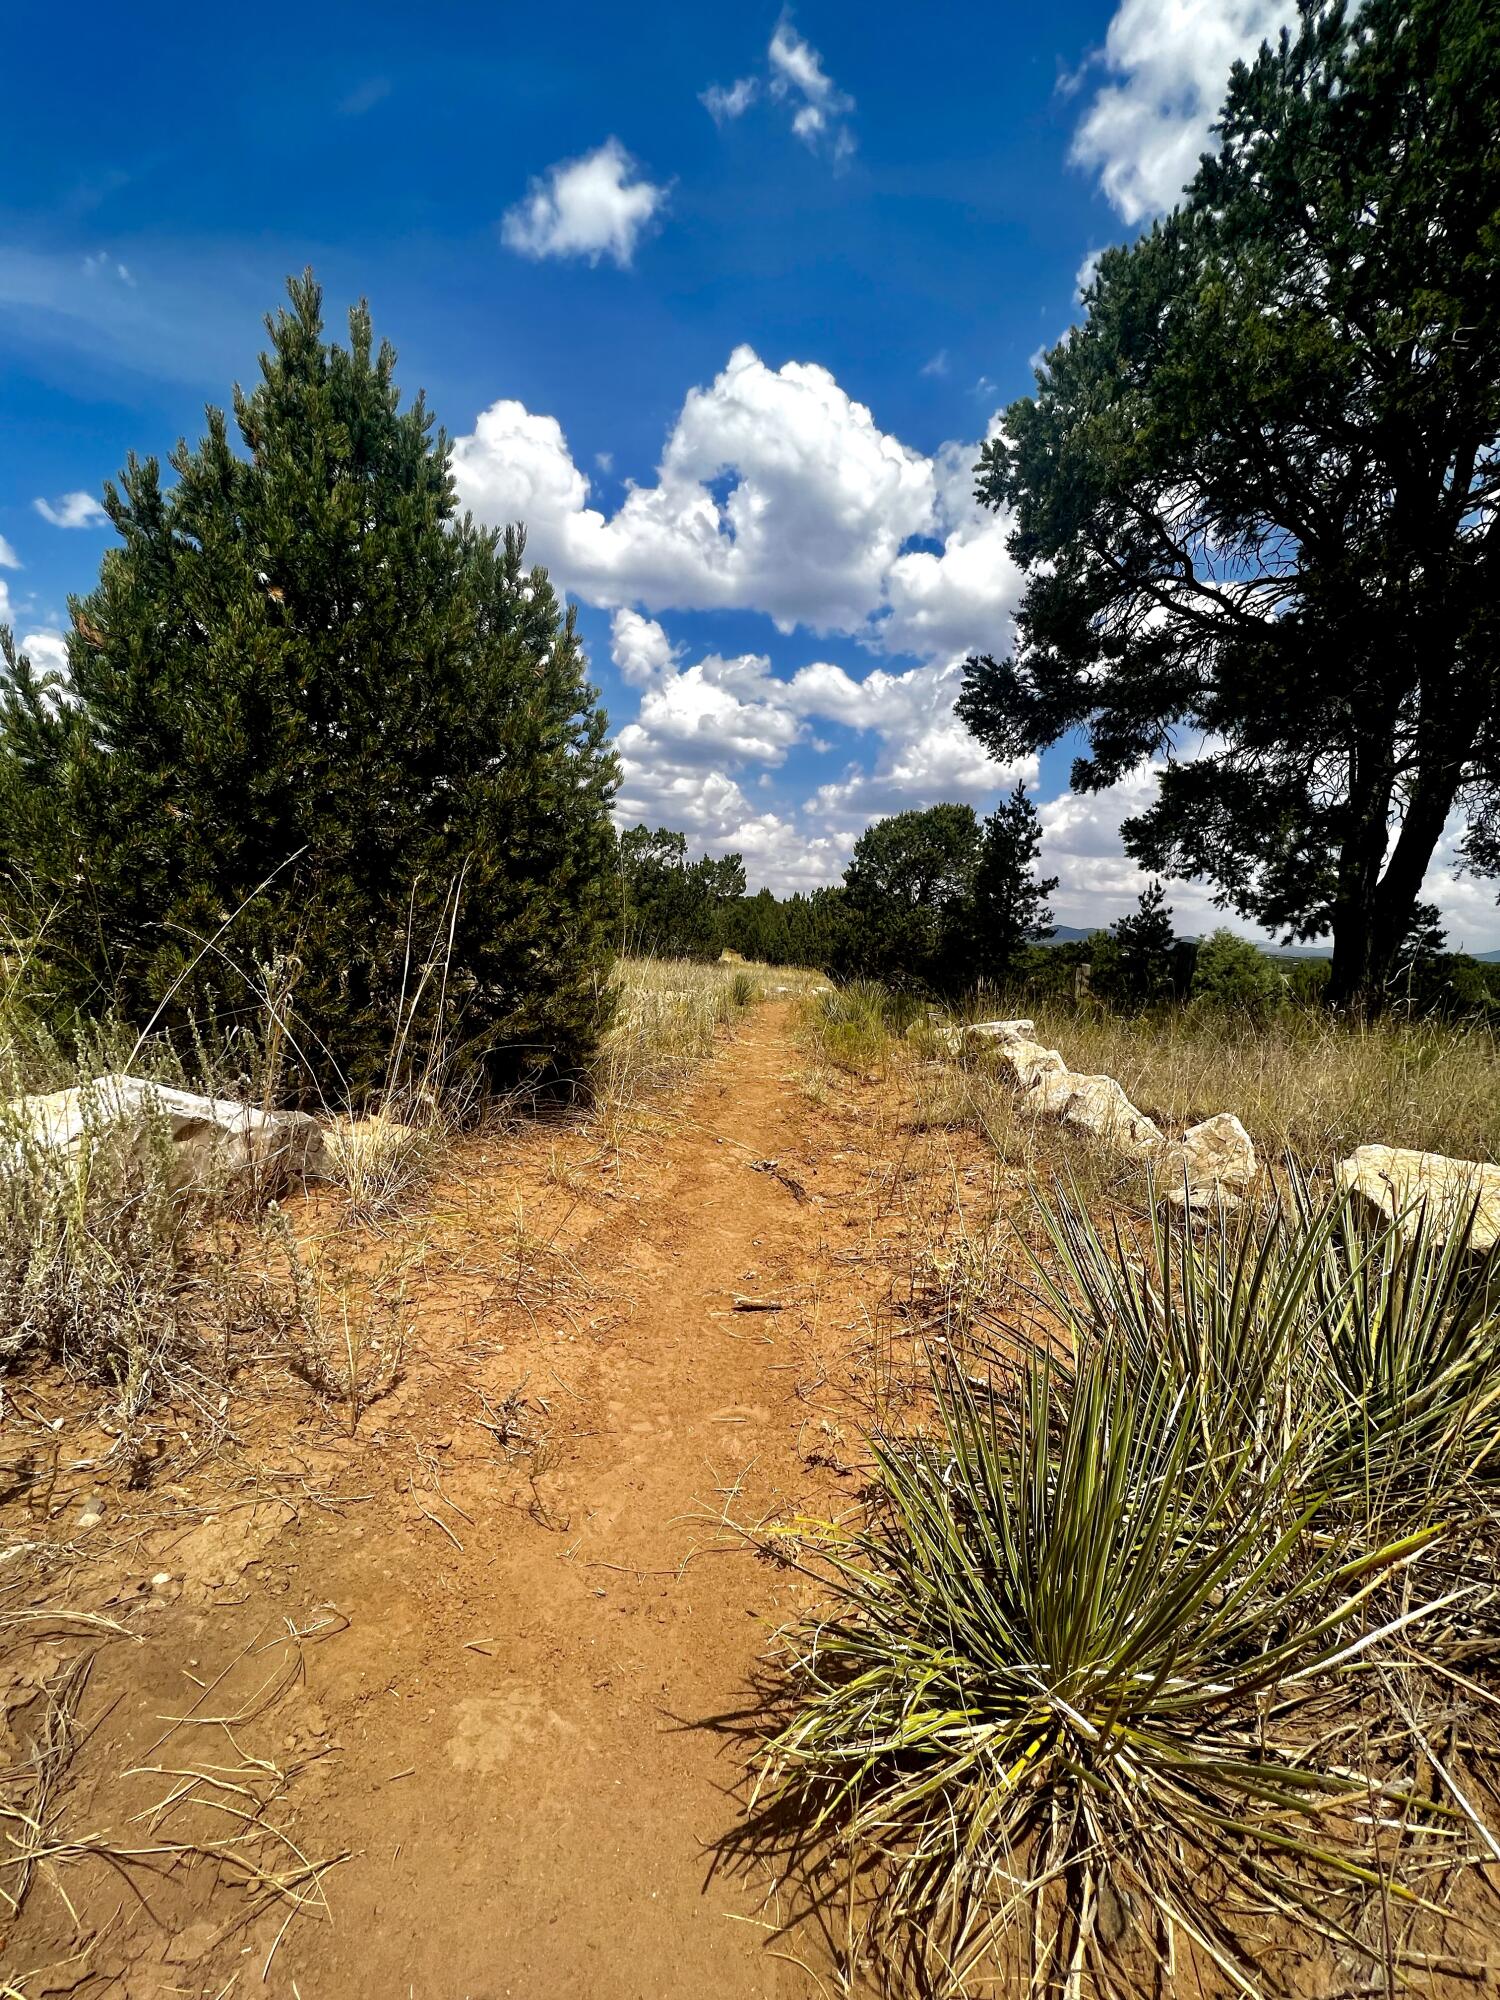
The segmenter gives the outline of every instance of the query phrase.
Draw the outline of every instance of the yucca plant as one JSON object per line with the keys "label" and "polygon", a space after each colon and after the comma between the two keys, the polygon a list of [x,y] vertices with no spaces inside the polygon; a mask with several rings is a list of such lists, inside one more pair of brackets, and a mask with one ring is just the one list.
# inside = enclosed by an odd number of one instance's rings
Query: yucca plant
{"label": "yucca plant", "polygon": [[1386,1827],[1430,1828],[1434,1816],[1399,1784],[1350,1765],[1342,1723],[1356,1705],[1348,1670],[1376,1640],[1369,1602],[1384,1578],[1418,1553],[1431,1531],[1369,1550],[1315,1529],[1294,1451],[1267,1457],[1263,1438],[1221,1439],[1206,1452],[1200,1391],[1127,1366],[1118,1342],[1098,1341],[1065,1370],[1031,1360],[1008,1395],[982,1393],[954,1367],[935,1382],[936,1438],[875,1440],[877,1501],[866,1524],[799,1543],[797,1560],[832,1593],[825,1611],[785,1634],[779,1724],[760,1754],[751,1830],[795,1826],[800,1841],[842,1854],[865,1891],[859,1935],[878,1965],[925,1991],[961,1994],[1005,1972],[1077,1991],[1086,1972],[1102,1992],[1150,1987],[1182,1960],[1200,1978],[1212,1965],[1248,1994],[1279,1984],[1255,1963],[1254,1928],[1277,1923],[1357,1949],[1359,1905],[1378,1882],[1398,1897],[1402,1843]]}
{"label": "yucca plant", "polygon": [[1035,1298],[1066,1333],[1066,1349],[1112,1343],[1135,1380],[1192,1391],[1205,1453],[1225,1440],[1254,1439],[1261,1461],[1276,1465],[1295,1451],[1297,1495],[1357,1520],[1377,1539],[1447,1506],[1452,1496],[1500,1473],[1500,1261],[1468,1252],[1463,1229],[1443,1229],[1421,1209],[1372,1227],[1342,1190],[1319,1191],[1291,1170],[1271,1201],[1217,1217],[1207,1232],[1158,1204],[1143,1229],[1101,1228],[1067,1190],[1038,1205],[1042,1248],[1031,1257]]}

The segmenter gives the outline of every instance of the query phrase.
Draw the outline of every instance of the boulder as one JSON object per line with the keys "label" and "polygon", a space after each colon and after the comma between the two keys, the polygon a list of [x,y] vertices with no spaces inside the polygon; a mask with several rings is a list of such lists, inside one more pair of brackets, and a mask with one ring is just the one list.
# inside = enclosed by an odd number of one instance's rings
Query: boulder
{"label": "boulder", "polygon": [[1165,1183],[1168,1202],[1191,1210],[1238,1203],[1248,1191],[1257,1169],[1253,1142],[1240,1120],[1233,1113],[1220,1113],[1189,1128],[1180,1141],[1166,1142],[1159,1159],[1158,1180]]}
{"label": "boulder", "polygon": [[1067,1125],[1097,1138],[1119,1151],[1143,1156],[1156,1151],[1164,1142],[1159,1127],[1129,1100],[1120,1084],[1109,1076],[1065,1073],[1064,1077],[1045,1077],[1039,1088],[1056,1100],[1068,1092],[1057,1113]]}
{"label": "boulder", "polygon": [[1338,1184],[1380,1219],[1412,1227],[1419,1215],[1425,1215],[1428,1229],[1445,1241],[1457,1228],[1466,1230],[1469,1249],[1487,1253],[1500,1239],[1500,1167],[1418,1151],[1371,1144],[1361,1147],[1334,1169]]}
{"label": "boulder", "polygon": [[1020,1041],[1034,1042],[1036,1034],[1035,1023],[1031,1019],[1018,1018],[1009,1020],[964,1023],[961,1031],[964,1038],[981,1042],[994,1041],[1009,1043]]}
{"label": "boulder", "polygon": [[1069,1074],[1066,1063],[1059,1052],[1035,1042],[1011,1042],[1001,1046],[997,1053],[998,1066],[1006,1071],[1018,1088],[1027,1091],[1037,1087],[1047,1078],[1065,1077]]}
{"label": "boulder", "polygon": [[320,1125],[307,1113],[265,1112],[233,1100],[206,1097],[113,1072],[79,1087],[12,1100],[0,1115],[13,1160],[28,1146],[66,1158],[78,1158],[105,1137],[122,1134],[130,1149],[145,1151],[158,1135],[169,1149],[168,1170],[171,1184],[177,1191],[209,1191],[253,1179],[260,1191],[271,1194],[290,1177],[319,1178],[329,1172]]}

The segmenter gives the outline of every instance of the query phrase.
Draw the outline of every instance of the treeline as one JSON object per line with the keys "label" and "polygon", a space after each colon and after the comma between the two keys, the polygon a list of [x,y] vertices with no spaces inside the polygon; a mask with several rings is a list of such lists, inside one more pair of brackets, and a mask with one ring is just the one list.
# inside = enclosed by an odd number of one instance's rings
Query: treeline
{"label": "treeline", "polygon": [[1021,787],[983,822],[969,805],[945,804],[898,814],[873,824],[860,836],[841,884],[779,898],[767,890],[748,895],[742,856],[690,858],[684,833],[636,827],[621,836],[618,851],[621,946],[628,950],[667,956],[713,957],[727,950],[772,964],[818,967],[838,976],[875,978],[898,988],[953,995],[981,981],[1002,982],[1013,977],[1030,943],[1051,930],[1046,898],[1055,885],[1035,873],[1040,831],[1033,803]]}
{"label": "treeline", "polygon": [[[1332,964],[1325,956],[1277,954],[1222,927],[1203,939],[1178,937],[1163,884],[1149,883],[1131,914],[1085,938],[1053,943],[1047,899],[1057,883],[1036,874],[1039,833],[1032,801],[1021,788],[984,823],[966,805],[945,805],[895,815],[865,830],[840,884],[779,898],[767,889],[747,895],[742,856],[691,858],[685,833],[635,828],[621,836],[618,852],[622,947],[663,956],[716,957],[726,950],[771,964],[816,968],[838,977],[872,978],[896,989],[951,1000],[990,994],[1018,1007],[1041,1001],[1099,1005],[1125,1013],[1178,1004],[1262,1017],[1285,1005],[1320,1006],[1326,999]],[[1423,904],[1396,958],[1386,1002],[1393,1008],[1420,1014],[1500,1015],[1500,966],[1447,950],[1437,910]]]}

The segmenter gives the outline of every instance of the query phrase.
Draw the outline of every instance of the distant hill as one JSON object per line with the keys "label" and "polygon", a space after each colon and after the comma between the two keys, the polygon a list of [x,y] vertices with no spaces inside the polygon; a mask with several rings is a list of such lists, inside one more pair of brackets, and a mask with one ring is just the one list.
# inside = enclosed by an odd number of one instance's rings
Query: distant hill
{"label": "distant hill", "polygon": [[1083,928],[1061,924],[1054,926],[1050,935],[1037,941],[1044,944],[1061,944],[1082,941],[1100,933],[1106,927],[1098,926]]}

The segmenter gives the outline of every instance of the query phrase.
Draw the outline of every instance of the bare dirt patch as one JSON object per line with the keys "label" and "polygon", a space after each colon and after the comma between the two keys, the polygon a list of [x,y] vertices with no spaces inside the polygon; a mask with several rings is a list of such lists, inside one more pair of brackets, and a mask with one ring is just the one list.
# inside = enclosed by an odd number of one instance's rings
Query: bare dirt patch
{"label": "bare dirt patch", "polygon": [[[863,1482],[858,1423],[885,1379],[892,1252],[905,1244],[922,1135],[902,1130],[882,1089],[855,1085],[816,1105],[804,1091],[787,1007],[759,1007],[681,1095],[658,1103],[615,1152],[574,1127],[471,1140],[414,1227],[392,1226],[369,1255],[407,1257],[405,1373],[348,1436],[347,1413],[270,1378],[243,1382],[216,1452],[139,1492],[97,1488],[80,1411],[55,1384],[8,1402],[9,1452],[28,1453],[60,1415],[55,1473],[40,1502],[32,1480],[6,1506],[0,1605],[11,1847],[34,1855],[25,1902],[0,1941],[0,1960],[19,1993],[514,1996],[811,1995],[831,1989],[822,1938],[774,1935],[785,1911],[773,1884],[717,1867],[715,1844],[736,1821],[742,1746],[715,1721],[741,1708],[770,1632],[794,1612],[797,1583],[724,1526],[852,1506]],[[338,1230],[338,1214],[311,1208],[295,1226]],[[49,1784],[37,1788],[46,1740],[57,1746]]]}

